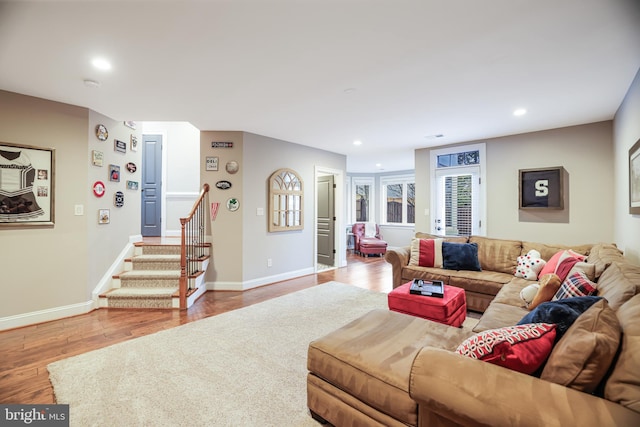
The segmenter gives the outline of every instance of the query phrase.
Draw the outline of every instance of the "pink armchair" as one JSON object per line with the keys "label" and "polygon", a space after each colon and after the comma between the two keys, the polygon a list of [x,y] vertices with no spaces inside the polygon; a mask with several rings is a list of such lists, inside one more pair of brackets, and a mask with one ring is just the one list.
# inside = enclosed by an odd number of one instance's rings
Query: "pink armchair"
{"label": "pink armchair", "polygon": [[[387,242],[383,240],[380,234],[378,224],[370,223],[369,227],[366,226],[365,223],[355,223],[352,227],[352,232],[354,236],[354,252],[363,256],[367,256],[372,254],[381,256],[386,253],[387,246]],[[369,233],[366,233],[367,229],[369,228]]]}

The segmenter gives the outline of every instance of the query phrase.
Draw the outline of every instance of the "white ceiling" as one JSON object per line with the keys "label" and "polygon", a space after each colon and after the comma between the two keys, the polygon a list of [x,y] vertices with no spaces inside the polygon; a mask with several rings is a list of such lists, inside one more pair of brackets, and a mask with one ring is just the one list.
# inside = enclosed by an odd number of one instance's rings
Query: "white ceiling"
{"label": "white ceiling", "polygon": [[[0,1],[0,89],[87,107],[118,120],[188,121],[201,130],[242,130],[348,155],[348,172],[365,172],[413,169],[413,149],[612,119],[640,66],[640,0],[324,0],[78,1]],[[114,67],[109,72],[94,70],[90,61],[97,55],[109,59]],[[529,111],[524,117],[514,117],[511,112],[521,106]],[[86,87],[83,79],[100,81],[100,88]],[[357,139],[363,142],[358,148],[352,142]],[[443,138],[427,138],[440,133]]]}

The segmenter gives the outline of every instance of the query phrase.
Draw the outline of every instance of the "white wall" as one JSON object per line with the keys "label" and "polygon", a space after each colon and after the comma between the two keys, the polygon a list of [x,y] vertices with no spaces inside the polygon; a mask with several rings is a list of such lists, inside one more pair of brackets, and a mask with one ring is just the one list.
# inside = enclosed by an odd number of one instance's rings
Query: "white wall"
{"label": "white wall", "polygon": [[200,131],[188,122],[143,122],[142,127],[144,134],[158,134],[163,136],[163,180],[162,195],[163,199],[162,212],[162,218],[163,236],[180,236],[180,218],[184,217],[191,209],[200,191]]}
{"label": "white wall", "polygon": [[620,248],[624,251],[627,258],[640,265],[640,215],[629,215],[629,171],[628,154],[629,150],[640,138],[640,70],[634,80],[623,102],[615,116],[613,138],[614,142],[615,164],[614,168],[615,174],[615,183],[613,188],[615,212],[613,223],[615,231],[615,240]]}
{"label": "white wall", "polygon": [[[487,236],[491,237],[533,241],[548,243],[573,244],[614,241],[613,223],[614,217],[613,192],[614,185],[613,160],[612,122],[604,122],[464,143],[469,144],[480,142],[486,143]],[[534,212],[518,210],[518,169],[563,166],[566,172],[565,191],[565,209],[561,211]],[[429,205],[430,149],[416,150],[415,158],[416,170],[416,231],[429,231],[430,216],[420,215]]]}

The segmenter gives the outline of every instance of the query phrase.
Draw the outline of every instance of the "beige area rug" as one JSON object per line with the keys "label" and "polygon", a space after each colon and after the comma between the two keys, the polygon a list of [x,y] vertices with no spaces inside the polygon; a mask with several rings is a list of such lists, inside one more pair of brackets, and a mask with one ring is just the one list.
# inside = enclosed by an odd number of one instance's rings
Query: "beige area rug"
{"label": "beige area rug", "polygon": [[331,282],[257,304],[91,352],[52,363],[48,368],[58,403],[70,404],[70,423],[74,426],[319,426],[310,416],[306,404],[306,361],[308,342],[324,335],[373,309],[387,307],[387,295],[335,282]]}

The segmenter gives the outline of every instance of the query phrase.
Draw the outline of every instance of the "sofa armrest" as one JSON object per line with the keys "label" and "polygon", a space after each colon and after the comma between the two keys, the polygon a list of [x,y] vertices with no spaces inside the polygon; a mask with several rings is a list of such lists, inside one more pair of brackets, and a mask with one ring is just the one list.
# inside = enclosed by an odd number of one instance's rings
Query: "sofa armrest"
{"label": "sofa armrest", "polygon": [[640,425],[640,414],[608,400],[485,362],[472,359],[446,350],[424,347],[417,356],[412,367],[409,389],[411,397],[418,402],[422,416],[427,419],[433,413],[435,418],[449,420],[453,425],[472,426],[482,425],[501,426],[569,426]]}
{"label": "sofa armrest", "polygon": [[387,250],[384,257],[386,261],[392,265],[392,269],[393,287],[394,289],[403,284],[402,279],[402,268],[408,265],[410,257],[410,246],[406,246],[404,247],[395,247]]}

